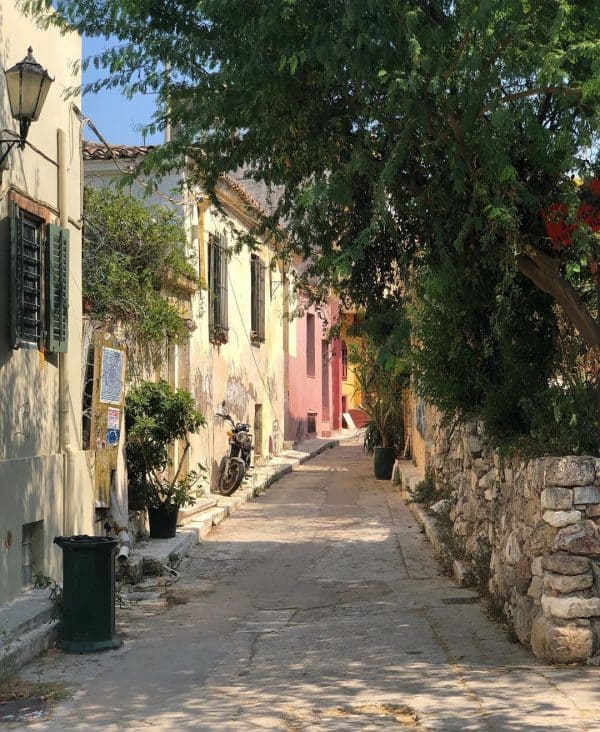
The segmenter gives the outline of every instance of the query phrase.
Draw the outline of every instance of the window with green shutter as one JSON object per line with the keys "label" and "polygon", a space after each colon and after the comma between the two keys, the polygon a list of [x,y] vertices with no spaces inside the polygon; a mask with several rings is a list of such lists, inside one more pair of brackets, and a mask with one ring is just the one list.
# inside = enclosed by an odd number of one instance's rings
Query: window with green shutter
{"label": "window with green shutter", "polygon": [[11,268],[10,289],[10,343],[13,348],[46,348],[54,353],[67,351],[68,321],[68,290],[69,230],[53,225],[44,225],[43,221],[31,215],[13,202],[10,211],[10,264]]}
{"label": "window with green shutter", "polygon": [[266,268],[258,256],[253,254],[251,257],[251,336],[254,341],[265,342],[265,274]]}
{"label": "window with green shutter", "polygon": [[211,234],[208,243],[208,266],[209,323],[210,341],[217,343],[226,343],[228,327],[228,290],[227,249],[225,236]]}
{"label": "window with green shutter", "polygon": [[66,352],[68,336],[68,302],[69,230],[53,225],[48,225],[47,230],[47,317],[47,350],[53,352]]}

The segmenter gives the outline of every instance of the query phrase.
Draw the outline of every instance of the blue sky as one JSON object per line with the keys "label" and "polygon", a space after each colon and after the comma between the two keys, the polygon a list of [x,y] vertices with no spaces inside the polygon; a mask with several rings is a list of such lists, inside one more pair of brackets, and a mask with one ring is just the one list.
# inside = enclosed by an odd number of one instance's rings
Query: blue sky
{"label": "blue sky", "polygon": [[[143,144],[141,132],[136,128],[150,121],[154,110],[155,97],[150,95],[138,95],[129,101],[118,89],[110,89],[94,95],[85,95],[83,99],[83,113],[92,120],[104,137],[112,144]],[[83,54],[84,58],[104,50],[108,43],[104,39],[83,37]],[[102,72],[91,69],[84,73],[84,84],[101,76]],[[162,134],[145,140],[148,144],[162,142]],[[97,141],[89,127],[85,132],[86,139]]]}

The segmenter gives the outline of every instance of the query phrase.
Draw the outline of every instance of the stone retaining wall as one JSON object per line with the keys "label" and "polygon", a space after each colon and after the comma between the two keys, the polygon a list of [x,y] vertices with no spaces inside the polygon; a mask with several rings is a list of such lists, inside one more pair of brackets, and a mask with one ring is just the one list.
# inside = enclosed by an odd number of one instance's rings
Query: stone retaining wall
{"label": "stone retaining wall", "polygon": [[487,583],[489,592],[501,602],[520,642],[530,645],[535,655],[547,661],[563,663],[583,661],[600,652],[600,459],[588,457],[548,457],[529,460],[504,459],[487,444],[480,424],[473,422],[451,429],[438,426],[434,431],[429,465],[439,496],[447,499],[434,507],[439,515],[445,512],[451,523],[455,546],[477,575]]}

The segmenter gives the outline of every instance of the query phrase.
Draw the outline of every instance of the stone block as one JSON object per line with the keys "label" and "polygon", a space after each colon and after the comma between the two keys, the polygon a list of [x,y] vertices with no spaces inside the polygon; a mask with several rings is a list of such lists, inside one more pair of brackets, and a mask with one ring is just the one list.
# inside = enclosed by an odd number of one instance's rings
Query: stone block
{"label": "stone block", "polygon": [[532,560],[531,567],[532,575],[537,576],[543,576],[542,557],[538,556]]}
{"label": "stone block", "polygon": [[593,505],[588,505],[586,508],[586,515],[591,518],[596,518],[600,516],[600,504],[591,504]]}
{"label": "stone block", "polygon": [[532,556],[536,556],[548,553],[556,537],[558,530],[542,521],[533,530],[530,539],[530,552]]}
{"label": "stone block", "polygon": [[600,616],[600,597],[595,597],[587,598],[578,596],[560,597],[555,597],[544,594],[541,599],[542,609],[546,615],[564,619],[587,618],[595,616]]}
{"label": "stone block", "polygon": [[543,580],[543,586],[545,590],[550,589],[557,591],[564,594],[586,590],[592,586],[593,582],[593,578],[591,573],[572,575],[568,575],[558,574],[550,572],[545,572]]}
{"label": "stone block", "polygon": [[504,558],[507,563],[511,565],[516,565],[521,558],[521,551],[516,534],[513,531],[508,538],[504,547]]}
{"label": "stone block", "polygon": [[573,456],[568,456],[551,460],[546,467],[544,479],[546,486],[585,486],[593,483],[595,479],[595,467],[593,459]]}
{"label": "stone block", "polygon": [[551,526],[559,528],[578,523],[581,518],[582,513],[578,510],[563,511],[559,510],[546,510],[543,515],[543,520]]}
{"label": "stone block", "polygon": [[494,488],[487,488],[484,492],[484,499],[489,502],[494,501],[497,496],[497,491],[496,487],[492,487]]}
{"label": "stone block", "polygon": [[540,599],[543,593],[543,580],[541,576],[533,576],[532,580],[527,592],[528,596],[536,600]]}
{"label": "stone block", "polygon": [[600,503],[600,488],[596,486],[587,485],[585,486],[578,486],[573,488],[574,504],[596,504]]}
{"label": "stone block", "polygon": [[590,560],[586,557],[578,556],[574,556],[567,554],[552,554],[542,558],[542,568],[547,571],[564,575],[573,575],[582,574],[588,572],[590,568]]}
{"label": "stone block", "polygon": [[529,557],[524,557],[519,560],[515,566],[515,588],[519,594],[524,595],[527,593],[532,578],[531,567],[531,563]]}
{"label": "stone block", "polygon": [[541,504],[543,508],[555,510],[570,510],[573,506],[573,490],[559,486],[550,486],[543,490],[541,494]]}
{"label": "stone block", "polygon": [[531,598],[524,595],[517,594],[513,602],[512,609],[513,628],[518,639],[523,645],[528,645],[530,642],[532,622],[533,606],[533,602]]}
{"label": "stone block", "polygon": [[593,633],[591,627],[581,626],[574,624],[558,624],[543,615],[538,615],[533,619],[531,631],[531,645],[534,655],[545,662],[554,663],[573,663],[584,662],[593,655]]}
{"label": "stone block", "polygon": [[496,468],[493,469],[484,474],[479,480],[479,488],[484,490],[492,488],[498,480],[498,474]]}
{"label": "stone block", "polygon": [[577,524],[560,529],[553,544],[553,551],[562,551],[573,554],[587,556],[600,556],[600,533],[595,523],[588,519]]}
{"label": "stone block", "polygon": [[453,561],[453,571],[454,577],[457,583],[462,586],[468,586],[468,570],[464,563],[459,560],[455,559]]}

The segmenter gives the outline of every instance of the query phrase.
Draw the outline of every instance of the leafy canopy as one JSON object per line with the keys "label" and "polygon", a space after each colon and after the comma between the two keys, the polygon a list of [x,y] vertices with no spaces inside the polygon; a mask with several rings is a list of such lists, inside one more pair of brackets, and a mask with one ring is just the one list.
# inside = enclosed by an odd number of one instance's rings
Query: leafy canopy
{"label": "leafy canopy", "polygon": [[[598,303],[600,240],[587,226],[580,226],[570,247],[553,249],[544,229],[542,213],[555,203],[565,204],[573,221],[589,180],[598,174],[600,111],[600,4],[595,0],[335,0],[325,3],[314,0],[58,0],[55,18],[91,35],[117,36],[120,44],[90,62],[106,69],[106,77],[90,87],[120,86],[128,93],[143,91],[157,94],[158,108],[153,130],[176,124],[179,135],[141,163],[159,174],[178,164],[196,147],[196,176],[212,191],[221,172],[241,168],[268,185],[285,185],[285,193],[272,217],[262,224],[279,234],[276,223],[286,220],[284,247],[311,259],[304,275],[316,300],[334,286],[345,301],[372,309],[394,300],[401,307],[405,293],[396,283],[409,281],[444,314],[460,305],[453,290],[456,270],[469,293],[467,324],[486,331],[466,338],[458,311],[444,319],[450,344],[454,344],[459,372],[485,361],[481,384],[468,386],[464,394],[500,388],[495,395],[511,393],[508,362],[533,362],[539,348],[541,381],[549,376],[548,323],[559,305],[589,351],[600,348]],[[510,337],[511,317],[514,331],[525,318],[535,341]],[[512,407],[538,380],[530,366]],[[25,0],[24,5],[40,10],[51,0]],[[488,373],[496,358],[502,375]],[[420,348],[429,349],[425,328]]]}

